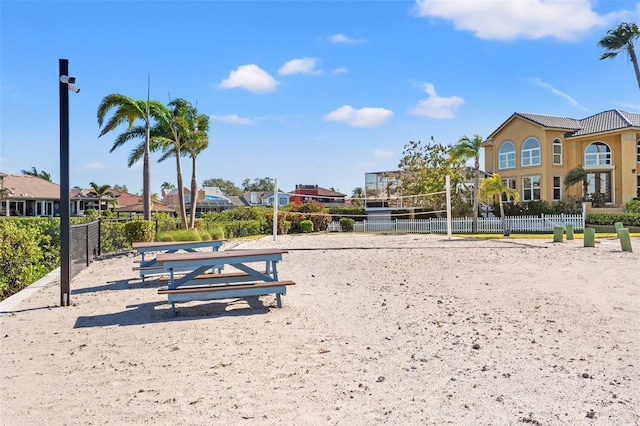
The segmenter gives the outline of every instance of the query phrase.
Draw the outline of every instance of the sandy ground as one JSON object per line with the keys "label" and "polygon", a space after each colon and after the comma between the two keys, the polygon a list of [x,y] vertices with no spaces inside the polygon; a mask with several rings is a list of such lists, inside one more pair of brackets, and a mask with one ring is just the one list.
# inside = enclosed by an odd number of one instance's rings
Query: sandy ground
{"label": "sandy ground", "polygon": [[520,425],[640,425],[640,239],[633,239],[635,253],[622,253],[617,239],[602,239],[596,248],[584,248],[581,240],[553,243],[549,240],[478,240],[429,235],[377,235],[325,234],[259,239],[224,246],[228,248],[289,248],[279,267],[280,278],[295,281],[278,309],[273,296],[237,300],[179,303],[175,319],[164,297],[157,294],[158,280],[141,281],[132,270],[134,254],[95,262],[72,281],[72,307],[59,308],[59,280],[39,291],[10,312],[0,315],[0,419],[2,425],[216,425]]}

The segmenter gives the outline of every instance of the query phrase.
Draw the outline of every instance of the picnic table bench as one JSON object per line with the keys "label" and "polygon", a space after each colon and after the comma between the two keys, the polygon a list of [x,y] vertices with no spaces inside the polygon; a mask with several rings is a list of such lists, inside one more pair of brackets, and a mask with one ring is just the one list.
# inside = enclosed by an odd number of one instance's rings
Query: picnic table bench
{"label": "picnic table bench", "polygon": [[162,268],[158,266],[156,257],[148,257],[153,253],[174,253],[179,251],[196,252],[196,249],[206,249],[210,248],[214,251],[218,251],[224,241],[222,240],[210,240],[208,241],[195,241],[173,242],[136,242],[132,243],[132,248],[136,250],[141,256],[138,266],[134,266],[133,271],[139,271],[143,283],[146,275],[157,274],[163,272]]}
{"label": "picnic table bench", "polygon": [[[278,279],[277,264],[288,251],[279,249],[238,249],[225,251],[205,252],[167,253],[157,255],[157,265],[161,271],[170,273],[167,287],[158,289],[159,294],[167,295],[168,301],[171,305],[172,315],[175,315],[175,303],[181,302],[235,298],[275,294],[278,307],[282,307],[281,295],[286,294],[286,287],[295,284],[292,280],[281,281]],[[226,265],[234,267],[239,272],[225,273],[205,273],[210,270],[219,271]],[[264,264],[264,272],[252,264]]]}

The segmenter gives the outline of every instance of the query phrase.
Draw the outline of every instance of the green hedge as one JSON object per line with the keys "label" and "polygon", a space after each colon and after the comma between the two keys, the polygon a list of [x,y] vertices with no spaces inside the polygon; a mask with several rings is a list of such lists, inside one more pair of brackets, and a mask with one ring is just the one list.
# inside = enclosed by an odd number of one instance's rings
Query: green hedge
{"label": "green hedge", "polygon": [[617,222],[621,222],[627,226],[640,226],[640,214],[636,213],[616,213],[611,212],[607,213],[588,213],[586,217],[586,224],[603,225],[612,225]]}
{"label": "green hedge", "polygon": [[59,235],[59,221],[54,219],[40,218],[30,218],[12,220],[0,219],[0,298],[4,299],[41,278],[59,265],[60,240]]}

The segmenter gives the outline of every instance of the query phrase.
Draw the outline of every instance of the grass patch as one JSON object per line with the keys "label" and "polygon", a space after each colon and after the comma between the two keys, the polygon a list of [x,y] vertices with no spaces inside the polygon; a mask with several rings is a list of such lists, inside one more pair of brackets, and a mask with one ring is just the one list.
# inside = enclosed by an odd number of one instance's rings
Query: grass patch
{"label": "grass patch", "polygon": [[197,241],[209,241],[213,239],[210,233],[206,230],[193,229],[195,230],[180,230],[160,232],[156,234],[155,240],[159,242],[174,242]]}

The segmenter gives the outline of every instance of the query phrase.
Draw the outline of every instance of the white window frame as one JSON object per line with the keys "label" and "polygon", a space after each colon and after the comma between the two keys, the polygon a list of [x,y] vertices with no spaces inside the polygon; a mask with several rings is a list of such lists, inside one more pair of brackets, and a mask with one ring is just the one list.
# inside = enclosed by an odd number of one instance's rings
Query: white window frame
{"label": "white window frame", "polygon": [[[612,152],[610,147],[606,143],[599,141],[590,143],[585,149],[584,152],[584,166],[594,167],[608,165],[612,165]],[[587,150],[592,146],[596,147],[596,153],[588,153]],[[600,147],[602,146],[607,148],[605,152],[601,152]]]}
{"label": "white window frame", "polygon": [[[502,181],[505,186],[513,190],[516,190],[516,179],[514,178],[506,178],[502,179]],[[513,201],[512,197],[508,196],[507,195],[503,193],[502,195],[503,203],[509,203],[513,202]]]}
{"label": "white window frame", "polygon": [[[539,166],[541,162],[540,153],[540,143],[538,139],[534,137],[528,137],[524,142],[521,149],[521,167]],[[526,148],[524,147],[530,142],[534,142],[538,145],[536,147]]]}
{"label": "white window frame", "polygon": [[637,163],[640,163],[640,141],[638,141],[637,144]]}
{"label": "white window frame", "polygon": [[[537,201],[541,200],[541,175],[535,175],[533,176],[526,176],[522,178],[522,201]],[[528,179],[531,183],[531,186],[527,186],[525,183]],[[537,189],[538,195],[538,199],[534,196]],[[535,183],[537,180],[537,186]]]}
{"label": "white window frame", "polygon": [[[506,141],[501,144],[498,153],[498,167],[500,170],[507,169],[511,169],[516,167],[516,152],[515,145],[510,141]],[[512,149],[507,152],[502,152],[504,147],[505,148],[511,146]],[[503,168],[503,162],[506,163]]]}
{"label": "white window frame", "polygon": [[[553,194],[552,192],[553,201],[561,201],[562,199],[562,176],[555,175],[554,174],[552,183],[553,187]],[[555,197],[556,193],[556,190],[558,190],[559,197],[557,198]],[[556,184],[556,179],[558,183],[558,185],[556,185]]]}
{"label": "white window frame", "polygon": [[[563,157],[562,142],[559,138],[555,138],[552,144],[552,153],[553,165],[561,165],[563,164],[562,157]],[[556,153],[556,147],[558,147],[559,152]]]}

